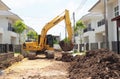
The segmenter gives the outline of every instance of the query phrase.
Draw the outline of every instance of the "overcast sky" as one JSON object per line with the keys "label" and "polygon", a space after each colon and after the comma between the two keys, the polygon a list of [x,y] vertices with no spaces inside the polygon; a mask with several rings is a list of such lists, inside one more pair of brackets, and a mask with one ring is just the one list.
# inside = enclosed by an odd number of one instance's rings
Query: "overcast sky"
{"label": "overcast sky", "polygon": [[[68,9],[70,13],[71,21],[72,23],[73,21],[73,17],[72,19],[73,15],[72,17],[73,12],[75,12],[75,16],[76,20],[80,19],[81,17],[82,16],[87,13],[88,9],[89,9],[99,0],[2,0],[11,10],[11,11],[19,16],[24,20],[25,24],[31,27],[37,31],[37,33],[39,33],[40,35],[42,27],[44,27],[44,25],[50,21],[55,17],[61,13],[64,12],[65,9]],[[61,37],[64,38],[65,34],[64,35],[65,31],[65,26],[64,28],[65,24],[64,21],[60,23],[53,28],[48,31],[49,34],[58,35],[62,34],[61,35]]]}

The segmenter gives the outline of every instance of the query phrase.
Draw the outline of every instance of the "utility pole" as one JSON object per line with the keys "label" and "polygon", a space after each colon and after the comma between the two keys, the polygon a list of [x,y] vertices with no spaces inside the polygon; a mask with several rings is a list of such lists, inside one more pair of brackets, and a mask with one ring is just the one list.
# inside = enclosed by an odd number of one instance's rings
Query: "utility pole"
{"label": "utility pole", "polygon": [[106,42],[106,48],[109,49],[109,45],[108,34],[108,19],[107,12],[108,14],[107,9],[107,0],[104,0],[104,14],[105,26],[105,30]]}
{"label": "utility pole", "polygon": [[119,26],[117,26],[117,51],[119,55],[120,53],[120,49],[119,38]]}
{"label": "utility pole", "polygon": [[74,30],[75,26],[75,12],[73,12],[73,37],[74,39],[73,40],[75,44],[75,34]]}
{"label": "utility pole", "polygon": [[[75,44],[75,30],[74,32],[75,24],[75,12],[73,12],[73,41]],[[75,51],[74,47],[73,50],[74,51]]]}

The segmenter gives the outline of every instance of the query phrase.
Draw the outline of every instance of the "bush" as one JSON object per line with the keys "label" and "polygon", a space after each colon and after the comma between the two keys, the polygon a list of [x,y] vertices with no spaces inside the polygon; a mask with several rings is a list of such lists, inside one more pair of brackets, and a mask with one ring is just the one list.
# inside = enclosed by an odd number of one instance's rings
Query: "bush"
{"label": "bush", "polygon": [[65,43],[69,43],[70,41],[67,37],[63,40]]}
{"label": "bush", "polygon": [[54,40],[53,42],[54,44],[58,44],[59,43],[58,40]]}

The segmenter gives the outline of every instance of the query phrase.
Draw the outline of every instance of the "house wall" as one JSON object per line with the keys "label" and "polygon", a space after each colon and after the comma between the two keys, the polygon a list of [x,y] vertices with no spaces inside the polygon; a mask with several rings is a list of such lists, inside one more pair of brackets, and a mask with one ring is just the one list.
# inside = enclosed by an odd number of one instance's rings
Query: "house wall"
{"label": "house wall", "polygon": [[8,31],[8,26],[7,28],[8,24],[8,19],[4,17],[0,17],[0,27],[3,28],[4,31]]}
{"label": "house wall", "polygon": [[3,45],[5,43],[9,43],[9,39],[8,41],[9,37],[7,33],[8,29],[7,31],[8,26],[7,28],[8,24],[7,25],[8,21],[6,18],[0,17],[0,27],[3,28],[4,34],[3,32],[3,37],[2,41]]}
{"label": "house wall", "polygon": [[95,40],[95,33],[94,32],[90,32],[89,39],[89,43],[97,42]]}
{"label": "house wall", "polygon": [[95,17],[91,20],[91,26],[93,30],[94,28],[94,31],[91,31],[89,38],[91,44],[92,43],[98,42],[96,40],[95,31],[96,27],[97,29],[97,23],[98,19],[101,19],[98,17],[99,18]]}
{"label": "house wall", "polygon": [[[18,44],[18,43],[17,40],[18,42],[18,37],[16,33],[11,31],[8,31],[8,23],[14,24],[11,22],[13,21],[5,17],[0,17],[0,28],[4,29],[3,30],[2,37],[2,44],[7,44],[5,43],[12,44],[13,43],[14,44]],[[14,36],[14,43],[13,42],[11,39],[13,39]]]}
{"label": "house wall", "polygon": [[[97,22],[103,19],[103,17],[93,17],[95,16],[89,18],[91,18],[89,21],[85,22],[87,27],[88,27],[88,24],[91,24],[91,28],[95,30],[93,31],[88,31],[84,33],[84,40],[86,44],[86,42],[89,43],[94,43],[99,41],[97,40],[96,41],[96,36],[97,38],[96,33],[99,33],[99,30],[101,32],[99,27],[98,29]],[[86,41],[86,37],[88,37],[89,42]],[[99,39],[100,38],[99,35],[97,39]]]}

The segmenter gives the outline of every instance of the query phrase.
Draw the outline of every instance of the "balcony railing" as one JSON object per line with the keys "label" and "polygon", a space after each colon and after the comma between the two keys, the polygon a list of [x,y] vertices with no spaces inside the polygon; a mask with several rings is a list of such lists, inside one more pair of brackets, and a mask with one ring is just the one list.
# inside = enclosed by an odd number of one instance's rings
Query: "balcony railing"
{"label": "balcony railing", "polygon": [[89,29],[87,28],[83,30],[84,33],[90,31],[94,31],[94,29],[90,28]]}

